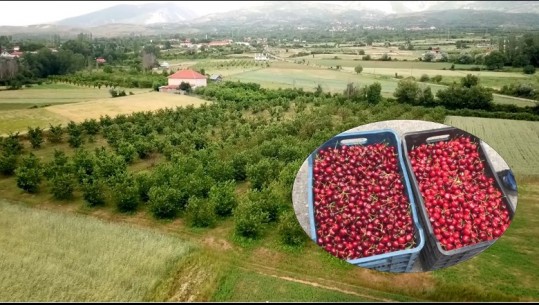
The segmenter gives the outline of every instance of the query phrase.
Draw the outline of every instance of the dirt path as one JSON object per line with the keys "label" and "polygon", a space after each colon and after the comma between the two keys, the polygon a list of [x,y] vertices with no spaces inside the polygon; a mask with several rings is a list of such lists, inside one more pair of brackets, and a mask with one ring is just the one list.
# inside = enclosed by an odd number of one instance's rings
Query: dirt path
{"label": "dirt path", "polygon": [[335,291],[346,294],[353,295],[364,298],[369,299],[380,302],[380,301],[387,302],[393,302],[394,300],[387,299],[383,298],[375,297],[368,295],[361,294],[348,290],[341,289],[337,287],[324,285],[316,282],[303,280],[298,279],[286,276],[281,276],[264,272],[258,271],[245,267],[238,267],[241,269],[247,271],[255,272],[262,275],[269,276],[283,280],[299,283],[319,288]]}

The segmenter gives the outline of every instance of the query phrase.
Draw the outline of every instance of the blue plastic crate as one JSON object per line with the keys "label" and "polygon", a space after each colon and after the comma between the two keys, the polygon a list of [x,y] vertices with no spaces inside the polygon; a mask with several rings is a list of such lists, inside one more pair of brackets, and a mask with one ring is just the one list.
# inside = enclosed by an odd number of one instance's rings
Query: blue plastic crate
{"label": "blue plastic crate", "polygon": [[[419,222],[411,186],[404,162],[402,150],[397,134],[392,129],[383,129],[374,131],[362,132],[347,132],[339,134],[317,148],[308,158],[308,203],[311,237],[315,243],[317,242],[316,225],[314,215],[313,192],[313,164],[318,151],[327,147],[339,147],[342,145],[352,146],[357,145],[370,145],[380,143],[386,143],[391,146],[397,148],[398,158],[399,161],[398,166],[403,179],[404,191],[410,202],[413,222],[415,228],[414,232],[416,243],[415,248],[377,255],[356,259],[346,261],[357,266],[388,272],[410,272],[424,245],[424,232]],[[345,144],[340,144],[344,140],[348,140]]]}

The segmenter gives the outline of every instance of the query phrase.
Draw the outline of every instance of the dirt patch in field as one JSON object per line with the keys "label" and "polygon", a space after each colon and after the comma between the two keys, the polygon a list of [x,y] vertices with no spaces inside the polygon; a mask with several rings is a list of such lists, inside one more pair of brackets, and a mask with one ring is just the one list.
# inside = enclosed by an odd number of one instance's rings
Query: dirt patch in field
{"label": "dirt patch in field", "polygon": [[262,247],[253,251],[251,258],[258,262],[263,261],[267,261],[272,262],[272,265],[277,266],[282,260],[283,256],[281,253],[273,251],[267,248]]}
{"label": "dirt patch in field", "polygon": [[228,250],[232,249],[232,247],[230,243],[223,239],[212,237],[214,236],[209,236],[205,238],[204,237],[203,242],[204,244],[210,247],[219,249],[220,250]]}
{"label": "dirt patch in field", "polygon": [[209,272],[203,268],[198,264],[189,266],[189,267],[181,272],[181,277],[178,277],[177,276],[173,295],[166,301],[173,302],[188,302],[199,301],[199,288],[203,283],[207,281],[210,276]]}
{"label": "dirt patch in field", "polygon": [[207,101],[196,97],[167,93],[151,92],[149,93],[144,93],[131,96],[95,100],[82,103],[77,103],[61,105],[57,105],[46,108],[49,111],[55,114],[60,115],[70,120],[77,122],[81,122],[91,118],[98,119],[102,116],[107,115],[114,117],[120,114],[130,114],[134,112],[149,111],[153,111],[164,108],[172,108],[188,106],[188,105],[199,106],[204,103],[210,103]]}
{"label": "dirt patch in field", "polygon": [[415,291],[417,292],[422,291],[426,292],[435,289],[435,282],[430,274],[424,273],[414,273],[398,274],[382,272],[382,273],[363,268],[357,268],[356,272],[359,278],[365,283],[369,283],[369,286],[377,289],[386,290],[385,287],[392,287],[394,291]]}

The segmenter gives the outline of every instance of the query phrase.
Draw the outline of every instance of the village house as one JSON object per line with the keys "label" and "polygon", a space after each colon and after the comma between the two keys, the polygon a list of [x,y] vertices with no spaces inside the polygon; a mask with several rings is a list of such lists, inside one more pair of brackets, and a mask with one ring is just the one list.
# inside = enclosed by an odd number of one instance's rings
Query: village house
{"label": "village house", "polygon": [[264,54],[260,53],[256,53],[254,59],[256,61],[267,61],[270,59]]}
{"label": "village house", "polygon": [[171,66],[170,65],[169,63],[165,61],[166,62],[161,63],[160,66],[162,69],[167,69]]}
{"label": "village house", "polygon": [[220,82],[222,80],[222,76],[218,74],[215,74],[211,75],[209,79],[210,79],[210,81],[216,82]]}
{"label": "village house", "polygon": [[212,41],[207,45],[210,47],[226,46],[231,44],[233,42],[230,40],[224,40],[220,41]]}
{"label": "village house", "polygon": [[432,49],[422,54],[422,59],[425,59],[425,57],[427,54],[431,54],[432,56],[432,61],[439,61],[445,59],[443,58],[448,56],[447,55],[446,53],[441,51],[440,47],[432,47]]}
{"label": "village house", "polygon": [[3,51],[0,53],[0,57],[5,58],[14,58],[14,56],[5,51]]}
{"label": "village house", "polygon": [[195,71],[187,69],[188,70],[179,70],[175,73],[169,76],[168,77],[168,85],[159,87],[159,92],[177,92],[179,85],[183,82],[189,83],[193,89],[200,86],[207,86],[207,80],[206,76],[199,73]]}
{"label": "village house", "polygon": [[18,58],[22,56],[23,54],[23,52],[17,51],[13,51],[11,54],[13,57]]}

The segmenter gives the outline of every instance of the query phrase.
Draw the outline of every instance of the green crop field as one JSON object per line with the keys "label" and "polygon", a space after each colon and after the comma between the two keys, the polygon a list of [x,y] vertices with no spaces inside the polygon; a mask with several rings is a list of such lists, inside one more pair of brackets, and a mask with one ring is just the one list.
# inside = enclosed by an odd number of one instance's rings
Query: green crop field
{"label": "green crop field", "polygon": [[536,157],[539,150],[539,122],[535,122],[471,117],[447,116],[445,123],[447,124],[467,131],[479,137],[487,143],[501,155],[516,174],[527,175],[539,175],[539,158]]}
{"label": "green crop field", "polygon": [[91,218],[30,208],[0,201],[0,270],[0,300],[5,302],[32,301],[52,302],[59,301],[73,302],[110,301],[145,301],[169,274],[171,270],[189,251],[189,244],[177,238],[145,229],[139,229],[131,226],[109,223]]}
{"label": "green crop field", "polygon": [[[392,77],[394,73],[385,75],[367,73],[355,74],[351,69],[340,71],[290,63],[277,62],[271,64],[270,68],[265,68],[231,74],[227,75],[226,80],[237,80],[245,82],[252,82],[259,83],[263,86],[268,88],[275,89],[280,87],[285,88],[303,88],[307,91],[314,90],[319,83],[325,91],[341,93],[346,87],[347,83],[353,82],[361,86],[379,82],[382,86],[382,94],[386,97],[393,97],[393,93],[397,87],[398,79]],[[504,104],[513,104],[519,106],[531,106],[535,105],[535,101],[502,95],[494,95],[493,103]],[[430,86],[434,95],[439,90],[447,86],[428,83],[419,83],[423,87]],[[440,71],[443,72],[455,72],[462,73],[461,78],[467,74],[462,71]],[[428,71],[430,76],[438,75],[432,71]]]}

